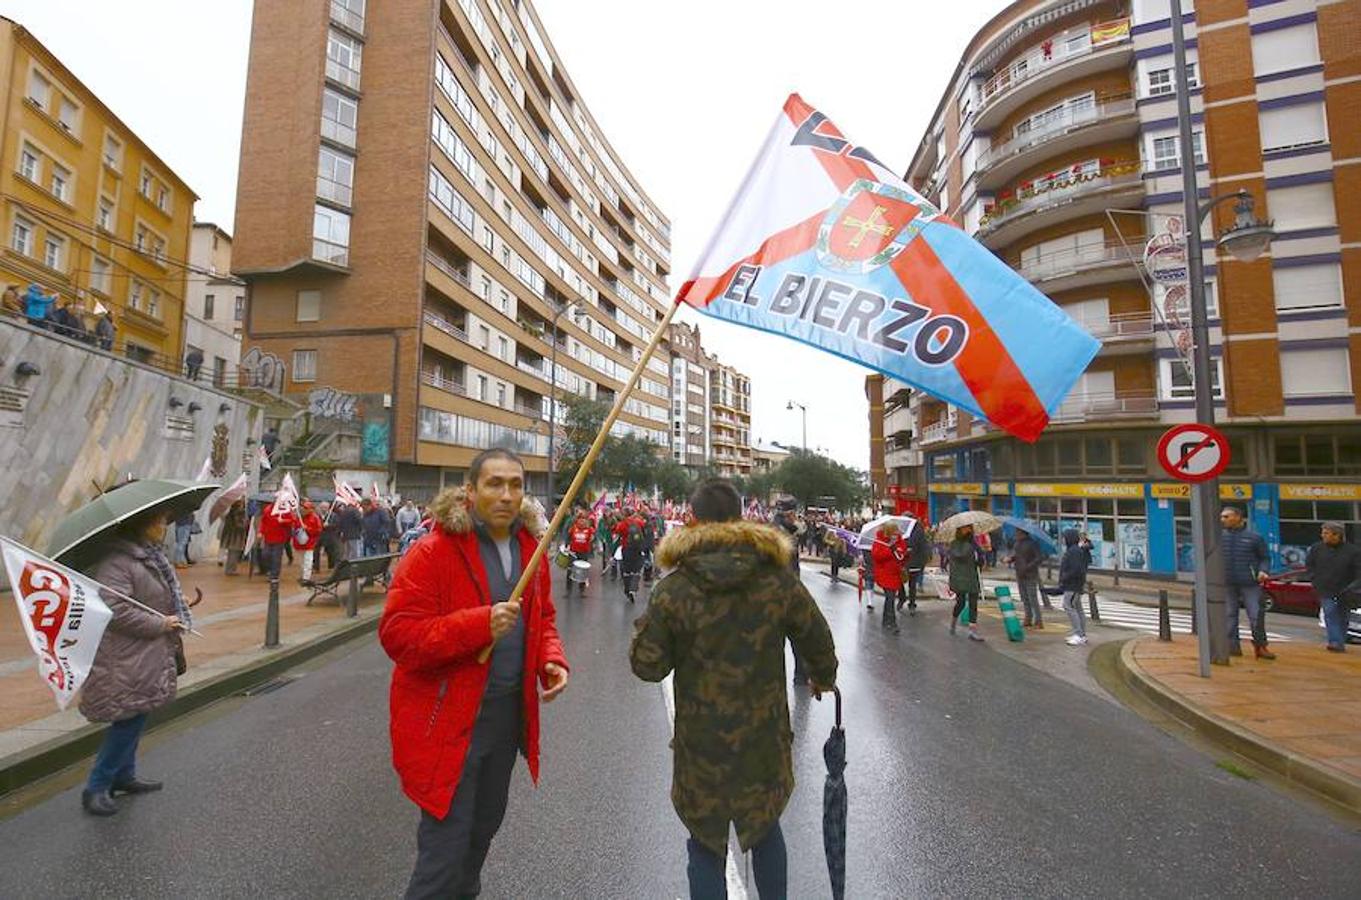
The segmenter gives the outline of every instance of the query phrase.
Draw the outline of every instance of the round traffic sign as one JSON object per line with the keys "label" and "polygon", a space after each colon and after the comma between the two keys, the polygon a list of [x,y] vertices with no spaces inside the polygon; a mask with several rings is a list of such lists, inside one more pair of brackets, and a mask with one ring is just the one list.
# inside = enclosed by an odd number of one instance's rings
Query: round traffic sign
{"label": "round traffic sign", "polygon": [[1213,479],[1224,471],[1230,460],[1230,450],[1228,440],[1223,433],[1211,426],[1194,423],[1176,426],[1168,430],[1160,439],[1157,450],[1158,462],[1167,473],[1178,480],[1195,483]]}

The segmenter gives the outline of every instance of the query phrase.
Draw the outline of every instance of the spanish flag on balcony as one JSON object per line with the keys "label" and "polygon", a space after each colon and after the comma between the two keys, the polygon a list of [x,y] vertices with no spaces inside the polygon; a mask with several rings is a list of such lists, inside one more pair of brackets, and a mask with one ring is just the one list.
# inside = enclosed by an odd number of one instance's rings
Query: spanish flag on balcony
{"label": "spanish flag on balcony", "polygon": [[677,298],[712,316],[795,339],[880,371],[982,417],[1022,439],[1034,441],[1100,347],[1098,342],[1057,306],[923,199],[864,149],[851,144],[825,116],[792,94],[730,207]]}

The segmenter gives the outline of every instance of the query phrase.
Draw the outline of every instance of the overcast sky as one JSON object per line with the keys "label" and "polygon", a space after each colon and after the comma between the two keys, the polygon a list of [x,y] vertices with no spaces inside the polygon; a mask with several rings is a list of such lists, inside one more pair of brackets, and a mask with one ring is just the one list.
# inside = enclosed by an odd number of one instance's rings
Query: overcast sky
{"label": "overcast sky", "polygon": [[[536,0],[536,8],[585,103],[620,156],[672,223],[672,289],[687,275],[789,92],[797,91],[834,121],[847,136],[899,172],[904,171],[968,39],[1005,4],[1004,0],[953,0],[942,6],[917,0],[860,0],[854,4],[807,0],[696,0],[674,3],[627,0]],[[28,28],[161,156],[200,196],[195,217],[232,229],[251,9],[249,0],[0,0],[0,12]],[[868,465],[867,405],[863,388],[864,369],[793,342],[685,311],[681,314],[700,321],[705,346],[752,377],[753,439],[797,445],[802,441],[800,413],[784,408],[790,399],[808,406],[808,444],[862,469]]]}

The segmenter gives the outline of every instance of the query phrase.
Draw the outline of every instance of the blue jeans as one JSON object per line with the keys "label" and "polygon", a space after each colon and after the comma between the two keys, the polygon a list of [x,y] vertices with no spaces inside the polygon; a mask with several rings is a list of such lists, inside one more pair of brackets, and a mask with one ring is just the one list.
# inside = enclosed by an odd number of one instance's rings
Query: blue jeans
{"label": "blue jeans", "polygon": [[1260,585],[1228,585],[1226,595],[1226,614],[1229,645],[1233,648],[1240,647],[1239,626],[1239,607],[1246,609],[1254,646],[1265,646],[1267,642],[1261,608],[1262,589]]}
{"label": "blue jeans", "polygon": [[[759,897],[763,900],[784,900],[787,896],[787,852],[778,820],[762,839],[751,848],[753,872]],[[687,869],[691,900],[727,900],[725,859],[691,837],[687,840],[688,860]]]}
{"label": "blue jeans", "polygon": [[1332,646],[1345,648],[1347,637],[1347,628],[1349,612],[1348,607],[1337,597],[1324,597],[1322,601],[1322,610],[1324,618],[1327,638],[1327,643]]}
{"label": "blue jeans", "polygon": [[131,718],[112,723],[106,732],[87,781],[87,790],[94,792],[108,791],[114,785],[126,783],[135,777],[135,756],[139,741],[147,720],[146,714],[140,714]]}
{"label": "blue jeans", "polygon": [[177,525],[175,527],[175,553],[174,564],[181,565],[187,565],[189,561],[188,556],[188,550],[192,535],[192,525]]}

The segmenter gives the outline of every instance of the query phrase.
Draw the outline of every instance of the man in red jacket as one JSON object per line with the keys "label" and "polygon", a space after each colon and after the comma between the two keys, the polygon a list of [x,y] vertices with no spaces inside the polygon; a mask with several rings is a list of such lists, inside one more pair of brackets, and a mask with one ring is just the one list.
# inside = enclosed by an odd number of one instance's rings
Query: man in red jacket
{"label": "man in red jacket", "polygon": [[885,601],[881,626],[895,634],[900,633],[896,619],[896,601],[903,602],[906,598],[904,590],[904,567],[907,557],[907,545],[901,535],[896,523],[891,522],[879,529],[871,549],[874,577],[876,585],[884,591]]}
{"label": "man in red jacket", "polygon": [[[595,539],[596,529],[585,511],[581,511],[577,515],[574,523],[568,533],[568,549],[574,561],[584,561],[589,563]],[[572,578],[568,577],[566,584],[566,593],[570,596],[573,584]],[[582,597],[589,581],[584,581],[579,584]]]}
{"label": "man in red jacket", "polygon": [[[379,628],[380,642],[395,664],[390,693],[392,760],[405,792],[421,809],[416,863],[406,894],[407,899],[476,896],[481,890],[480,871],[504,815],[517,750],[525,754],[532,780],[538,782],[540,684],[544,703],[553,701],[568,685],[568,668],[556,625],[548,567],[541,564],[519,603],[506,602],[546,527],[540,504],[524,497],[524,465],[513,451],[493,448],[478,455],[470,465],[467,486],[444,491],[430,506],[435,529],[412,546],[396,570]],[[494,648],[486,663],[478,658],[489,645]]]}

